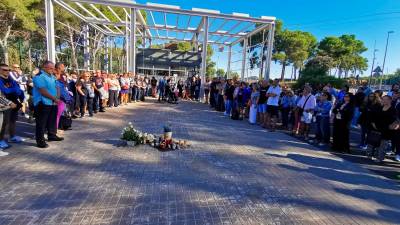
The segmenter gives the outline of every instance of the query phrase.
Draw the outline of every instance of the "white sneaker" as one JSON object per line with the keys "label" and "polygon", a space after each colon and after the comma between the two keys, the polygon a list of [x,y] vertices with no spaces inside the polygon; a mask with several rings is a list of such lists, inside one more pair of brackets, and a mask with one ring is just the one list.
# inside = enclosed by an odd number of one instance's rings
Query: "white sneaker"
{"label": "white sneaker", "polygon": [[400,155],[396,155],[395,160],[399,162],[400,162]]}
{"label": "white sneaker", "polygon": [[7,152],[2,151],[4,150],[0,150],[0,157],[6,156],[10,154]]}
{"label": "white sneaker", "polygon": [[21,137],[17,136],[13,136],[15,137],[10,138],[10,142],[15,143],[20,143],[24,141],[26,141]]}
{"label": "white sneaker", "polygon": [[0,142],[0,152],[2,149],[6,149],[6,148],[10,147],[7,143],[7,142],[3,140],[1,141]]}

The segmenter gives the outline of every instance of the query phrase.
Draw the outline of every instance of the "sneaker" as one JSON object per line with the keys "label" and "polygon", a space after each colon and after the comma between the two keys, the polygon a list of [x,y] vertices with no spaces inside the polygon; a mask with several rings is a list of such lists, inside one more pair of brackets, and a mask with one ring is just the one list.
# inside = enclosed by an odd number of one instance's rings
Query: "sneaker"
{"label": "sneaker", "polygon": [[321,142],[317,144],[319,145],[318,146],[322,147],[325,146],[325,143]]}
{"label": "sneaker", "polygon": [[0,140],[0,149],[5,149],[10,147],[10,146],[6,141],[2,140],[1,142]]}
{"label": "sneaker", "polygon": [[13,136],[15,137],[10,138],[10,142],[13,143],[20,143],[26,140],[24,139],[23,138],[18,136]]}
{"label": "sneaker", "polygon": [[2,151],[4,150],[0,150],[0,157],[6,156],[10,154],[7,152]]}
{"label": "sneaker", "polygon": [[400,162],[400,155],[396,155],[395,160],[399,162]]}
{"label": "sneaker", "polygon": [[26,119],[30,119],[30,116],[29,115],[25,113],[24,116]]}
{"label": "sneaker", "polygon": [[368,145],[363,145],[365,146],[361,146],[362,151],[363,150],[367,150],[368,149]]}

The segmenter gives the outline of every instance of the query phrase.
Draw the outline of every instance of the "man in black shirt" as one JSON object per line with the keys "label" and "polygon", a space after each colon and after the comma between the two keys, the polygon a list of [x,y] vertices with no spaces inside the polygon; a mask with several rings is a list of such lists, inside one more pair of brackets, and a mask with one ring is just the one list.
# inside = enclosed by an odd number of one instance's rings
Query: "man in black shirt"
{"label": "man in black shirt", "polygon": [[257,102],[258,110],[258,114],[257,118],[259,118],[259,121],[260,125],[264,127],[265,124],[267,120],[266,121],[267,113],[267,95],[268,85],[268,81],[264,80],[261,85],[260,90],[260,94]]}
{"label": "man in black shirt", "polygon": [[225,114],[225,115],[230,117],[233,104],[233,96],[235,88],[232,80],[228,80],[226,85],[225,94],[225,109],[226,107]]}

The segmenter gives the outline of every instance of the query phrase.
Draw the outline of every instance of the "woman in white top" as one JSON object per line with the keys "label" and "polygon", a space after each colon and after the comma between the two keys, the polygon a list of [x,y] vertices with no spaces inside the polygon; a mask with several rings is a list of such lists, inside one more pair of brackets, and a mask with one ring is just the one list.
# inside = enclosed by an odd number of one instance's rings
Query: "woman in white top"
{"label": "woman in white top", "polygon": [[108,81],[109,89],[109,107],[118,107],[118,92],[120,89],[120,84],[117,78],[116,79],[116,74],[110,74],[110,77]]}

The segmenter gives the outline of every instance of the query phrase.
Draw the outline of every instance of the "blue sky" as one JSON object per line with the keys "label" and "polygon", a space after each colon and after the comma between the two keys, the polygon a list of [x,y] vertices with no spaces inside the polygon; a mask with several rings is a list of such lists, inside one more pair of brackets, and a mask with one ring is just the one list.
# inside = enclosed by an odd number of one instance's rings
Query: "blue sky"
{"label": "blue sky", "polygon": [[[249,13],[252,17],[267,16],[274,16],[284,21],[284,27],[292,30],[296,29],[310,32],[316,36],[319,40],[327,36],[339,36],[343,34],[355,34],[357,38],[363,40],[368,50],[364,55],[369,61],[371,68],[374,43],[376,39],[376,47],[378,50],[376,63],[382,67],[383,62],[387,31],[396,31],[390,38],[385,71],[392,72],[400,67],[400,0],[336,0],[332,1],[304,0],[277,1],[257,0],[151,0],[151,2],[165,4],[177,5],[184,9],[190,9],[194,7],[219,10],[222,13],[230,13],[234,12]],[[218,66],[226,70],[227,60],[227,53],[219,53],[216,51],[214,58]],[[272,65],[272,77],[278,77],[280,74],[281,65]],[[162,23],[163,20],[161,15],[155,15],[156,23]],[[240,70],[240,61],[231,66]],[[371,72],[369,68],[363,75],[367,75]],[[234,55],[232,60],[238,59],[239,55]],[[145,3],[148,1],[138,0],[137,3]],[[169,21],[177,19],[169,17]],[[289,76],[290,68],[288,68],[287,76]],[[254,70],[252,74],[258,72]]]}

